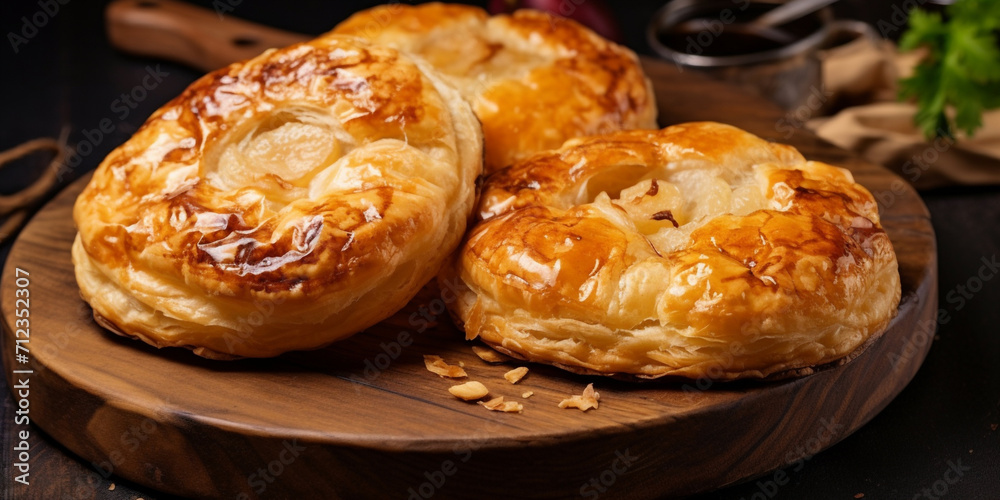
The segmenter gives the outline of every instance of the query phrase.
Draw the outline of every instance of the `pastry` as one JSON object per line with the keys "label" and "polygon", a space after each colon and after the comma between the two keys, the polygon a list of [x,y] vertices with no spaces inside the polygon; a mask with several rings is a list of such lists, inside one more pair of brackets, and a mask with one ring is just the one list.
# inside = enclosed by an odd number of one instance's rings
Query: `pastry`
{"label": "pastry", "polygon": [[478,338],[504,353],[528,360],[556,365],[575,372],[638,378],[669,376],[720,379],[779,377],[809,373],[814,367],[848,359],[881,334],[896,313],[901,291],[896,258],[872,195],[844,169],[804,159],[793,147],[768,142],[732,126],[706,122],[681,124],[658,131],[634,131],[570,140],[560,149],[539,154],[489,176],[484,183],[478,217],[452,266],[445,267],[440,282],[458,294],[449,307],[469,339]]}
{"label": "pastry", "polygon": [[390,4],[359,12],[337,26],[331,33],[354,35],[419,55],[440,70],[471,103],[483,126],[486,143],[486,171],[491,172],[539,151],[557,148],[570,138],[636,128],[656,128],[655,97],[635,54],[628,49],[608,41],[576,22],[538,11],[520,10],[511,15],[490,16],[482,9],[469,6],[431,3],[417,6]]}
{"label": "pastry", "polygon": [[184,346],[208,358],[267,357],[293,350],[317,348],[364,329],[399,310],[434,275],[446,256],[457,247],[474,206],[476,179],[482,168],[482,131],[468,103],[424,61],[356,38],[330,36],[262,54],[206,75],[153,114],[134,136],[103,160],[74,206],[74,218],[79,231],[71,252],[81,293],[99,322],[115,332],[140,339],[155,346]]}

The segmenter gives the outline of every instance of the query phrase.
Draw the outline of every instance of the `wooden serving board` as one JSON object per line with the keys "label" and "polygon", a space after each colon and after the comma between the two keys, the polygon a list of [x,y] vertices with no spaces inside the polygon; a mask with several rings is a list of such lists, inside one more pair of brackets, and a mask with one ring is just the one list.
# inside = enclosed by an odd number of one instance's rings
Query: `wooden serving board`
{"label": "wooden serving board", "polygon": [[[910,382],[928,350],[937,302],[936,242],[927,211],[916,193],[888,170],[863,162],[809,134],[786,125],[779,110],[736,89],[652,60],[645,60],[646,70],[655,83],[663,125],[694,120],[726,121],[767,138],[792,143],[809,158],[845,166],[880,199],[884,223],[898,254],[903,291],[899,314],[882,337],[852,362],[799,379],[766,383],[663,382],[635,384],[569,374],[550,367],[532,365],[529,375],[515,386],[501,379],[509,365],[488,365],[478,359],[448,319],[438,292],[430,285],[403,310],[369,330],[323,350],[288,354],[272,360],[206,361],[183,349],[158,349],[110,334],[94,323],[89,307],[79,298],[69,254],[74,234],[70,208],[87,179],[74,183],[39,212],[14,244],[2,276],[3,357],[9,384],[15,385],[13,369],[31,368],[31,421],[79,456],[100,469],[167,493],[199,497],[258,498],[449,498],[655,498],[713,489],[776,469],[833,445],[870,420]],[[446,389],[454,383],[424,370],[423,354],[441,355],[450,363],[463,362],[472,379],[485,383],[493,393],[524,403],[523,414],[501,414],[453,398]],[[15,267],[30,272],[30,365],[14,360]],[[556,407],[562,398],[578,393],[591,381],[601,394],[600,408],[585,413]]]}

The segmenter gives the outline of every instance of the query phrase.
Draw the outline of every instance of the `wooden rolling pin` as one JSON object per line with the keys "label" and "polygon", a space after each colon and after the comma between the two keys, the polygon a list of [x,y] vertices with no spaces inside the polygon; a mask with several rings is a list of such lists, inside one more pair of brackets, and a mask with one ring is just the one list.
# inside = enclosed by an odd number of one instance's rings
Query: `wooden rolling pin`
{"label": "wooden rolling pin", "polygon": [[169,60],[181,63],[206,71],[214,70],[236,61],[252,58],[269,48],[282,47],[310,39],[310,36],[276,29],[239,19],[232,16],[222,16],[214,11],[171,0],[114,0],[105,10],[107,34],[111,43],[115,48],[132,54]]}

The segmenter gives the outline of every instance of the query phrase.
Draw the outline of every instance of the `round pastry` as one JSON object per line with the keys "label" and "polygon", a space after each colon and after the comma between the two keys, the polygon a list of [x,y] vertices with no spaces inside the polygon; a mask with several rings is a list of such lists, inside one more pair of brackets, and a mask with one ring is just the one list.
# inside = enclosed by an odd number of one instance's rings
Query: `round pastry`
{"label": "round pastry", "polygon": [[391,49],[349,37],[328,37],[264,53],[206,75],[153,114],[134,136],[104,159],[73,208],[79,232],[72,253],[81,294],[90,303],[99,322],[114,331],[159,346],[183,346],[209,358],[266,357],[293,350],[317,348],[364,329],[399,310],[436,273],[445,257],[457,247],[475,203],[475,182],[482,169],[482,131],[467,102],[426,63]]}
{"label": "round pastry", "polygon": [[656,99],[635,54],[628,49],[608,41],[576,22],[538,11],[520,10],[511,15],[490,16],[482,9],[469,6],[431,3],[417,6],[385,5],[357,13],[336,27],[331,33],[355,35],[421,56],[442,72],[471,103],[483,126],[486,143],[486,171],[491,172],[540,151],[557,148],[570,138],[636,128],[656,129]]}
{"label": "round pastry", "polygon": [[558,150],[539,154],[490,176],[483,185],[478,222],[470,231],[453,266],[444,269],[440,283],[458,293],[450,309],[469,339],[479,338],[504,353],[585,373],[651,378],[668,375],[721,379],[776,377],[809,373],[814,367],[847,358],[881,334],[895,314],[901,293],[896,258],[871,194],[855,182],[847,170],[804,159],[793,147],[770,143],[734,127],[708,122],[680,124],[658,131],[635,131],[571,140]]}

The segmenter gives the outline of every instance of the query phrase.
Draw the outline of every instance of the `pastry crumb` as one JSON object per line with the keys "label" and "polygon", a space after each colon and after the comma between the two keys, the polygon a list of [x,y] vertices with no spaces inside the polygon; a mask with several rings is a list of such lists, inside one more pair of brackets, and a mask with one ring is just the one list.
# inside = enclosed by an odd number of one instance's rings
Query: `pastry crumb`
{"label": "pastry crumb", "polygon": [[485,402],[481,402],[477,403],[494,412],[495,411],[513,413],[521,413],[523,410],[523,406],[521,403],[512,401],[504,401],[503,395]]}
{"label": "pastry crumb", "polygon": [[526,399],[531,397],[533,395],[533,391],[525,391],[521,396],[521,397]]}
{"label": "pastry crumb", "polygon": [[489,392],[485,385],[477,381],[470,381],[463,384],[453,386],[449,388],[449,392],[456,397],[468,401],[477,400],[486,396]]}
{"label": "pastry crumb", "polygon": [[512,384],[516,384],[527,374],[529,369],[526,367],[519,367],[511,370],[505,373],[504,376],[505,379]]}
{"label": "pastry crumb", "polygon": [[488,363],[503,363],[512,359],[492,349],[481,346],[472,346],[472,350],[479,358]]}
{"label": "pastry crumb", "polygon": [[855,494],[854,497],[855,499],[859,499],[864,498],[865,495],[862,493],[857,493],[859,494]]}
{"label": "pastry crumb", "polygon": [[427,370],[442,377],[453,378],[459,378],[466,377],[467,374],[461,366],[449,365],[439,356],[433,355],[424,355],[424,360]]}
{"label": "pastry crumb", "polygon": [[600,394],[594,390],[592,382],[586,387],[581,395],[574,395],[561,401],[558,405],[561,408],[577,408],[584,412],[592,408],[597,410],[599,407]]}
{"label": "pastry crumb", "polygon": [[463,361],[459,361],[458,364],[458,366],[464,368],[465,366],[464,362]]}
{"label": "pastry crumb", "polygon": [[109,487],[108,488],[109,491],[113,491],[114,490],[116,486],[115,483],[111,483]]}

